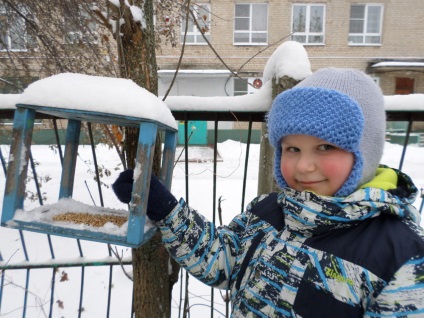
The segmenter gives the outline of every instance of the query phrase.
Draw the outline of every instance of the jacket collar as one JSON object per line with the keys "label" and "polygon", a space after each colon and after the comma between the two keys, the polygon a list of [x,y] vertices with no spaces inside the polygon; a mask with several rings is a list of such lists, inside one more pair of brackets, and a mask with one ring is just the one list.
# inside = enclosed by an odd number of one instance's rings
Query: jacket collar
{"label": "jacket collar", "polygon": [[326,232],[333,229],[346,228],[351,227],[364,220],[376,217],[383,213],[392,215],[397,217],[411,220],[418,224],[420,223],[420,213],[410,204],[415,201],[418,191],[408,176],[393,168],[393,171],[397,174],[398,182],[396,189],[388,190],[372,187],[362,188],[345,197],[329,197],[317,195],[308,191],[299,192],[289,188],[284,188],[278,197],[278,202],[281,206],[285,215],[285,224],[290,230],[301,233],[302,235],[309,236]]}

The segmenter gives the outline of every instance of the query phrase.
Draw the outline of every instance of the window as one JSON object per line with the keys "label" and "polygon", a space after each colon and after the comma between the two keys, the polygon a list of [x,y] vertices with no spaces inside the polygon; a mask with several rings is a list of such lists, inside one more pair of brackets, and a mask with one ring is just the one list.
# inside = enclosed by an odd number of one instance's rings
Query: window
{"label": "window", "polygon": [[383,5],[373,4],[353,4],[351,7],[350,17],[349,34],[348,39],[349,45],[377,45],[381,44],[382,15],[383,9]]}
{"label": "window", "polygon": [[[23,17],[18,14],[11,8],[4,4],[5,3],[0,2],[0,51],[10,50],[17,51],[26,51],[29,47],[34,47],[36,42],[34,38],[28,34],[27,29],[27,21]],[[23,7],[21,13],[26,14],[26,12]]]}
{"label": "window", "polygon": [[[207,44],[202,34],[202,32],[209,41],[210,39],[210,6],[207,4],[197,4],[191,6],[191,9],[196,18],[197,23],[200,28],[200,31],[195,22],[194,24],[193,18],[191,14],[188,22],[186,38],[186,44]],[[181,24],[181,41],[183,41],[185,32],[186,22],[184,18]],[[185,17],[185,14],[182,15]]]}
{"label": "window", "polygon": [[268,5],[264,3],[257,3],[253,4],[235,4],[235,17],[234,40],[234,44],[263,45],[267,44],[268,14]]}
{"label": "window", "polygon": [[292,10],[292,40],[305,44],[324,44],[324,36],[325,6],[317,4],[294,4]]}
{"label": "window", "polygon": [[64,21],[66,33],[65,38],[66,43],[74,44],[75,43],[97,43],[98,35],[96,31],[97,26],[94,20],[87,11],[81,6],[75,6],[70,9],[65,7]]}
{"label": "window", "polygon": [[262,86],[262,79],[258,78],[251,77],[247,78],[239,78],[235,77],[233,80],[233,96],[238,96],[242,95],[251,94],[253,93]]}

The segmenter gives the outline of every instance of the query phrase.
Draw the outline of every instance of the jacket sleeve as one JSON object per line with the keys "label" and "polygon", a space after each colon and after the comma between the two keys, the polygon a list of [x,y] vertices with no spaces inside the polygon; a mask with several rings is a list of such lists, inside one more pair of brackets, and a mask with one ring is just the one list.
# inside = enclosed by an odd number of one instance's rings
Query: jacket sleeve
{"label": "jacket sleeve", "polygon": [[424,259],[422,253],[421,255],[411,259],[400,268],[396,273],[393,279],[388,283],[374,300],[372,300],[364,317],[422,317],[424,313]]}
{"label": "jacket sleeve", "polygon": [[241,214],[235,217],[228,226],[217,227],[191,208],[182,200],[164,220],[157,223],[162,233],[162,239],[168,251],[175,260],[195,277],[206,284],[210,286],[221,288],[228,288],[230,285],[231,275],[240,246],[240,241],[246,226],[247,218],[245,214]]}

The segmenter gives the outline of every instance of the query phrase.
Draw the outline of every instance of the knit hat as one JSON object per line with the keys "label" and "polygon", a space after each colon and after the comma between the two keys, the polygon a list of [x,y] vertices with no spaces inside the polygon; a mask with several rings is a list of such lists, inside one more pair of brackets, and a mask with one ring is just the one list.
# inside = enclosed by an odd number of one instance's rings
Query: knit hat
{"label": "knit hat", "polygon": [[373,178],[382,156],[385,139],[385,115],[383,94],[378,85],[367,75],[360,71],[352,69],[324,68],[316,72],[305,79],[293,88],[278,95],[275,99],[267,119],[269,138],[270,142],[275,149],[274,173],[278,185],[283,188],[288,186],[280,170],[281,154],[282,154],[281,141],[284,136],[294,134],[301,134],[310,135],[325,140],[345,150],[354,154],[354,164],[351,172],[347,180],[333,196],[346,196],[350,194]]}

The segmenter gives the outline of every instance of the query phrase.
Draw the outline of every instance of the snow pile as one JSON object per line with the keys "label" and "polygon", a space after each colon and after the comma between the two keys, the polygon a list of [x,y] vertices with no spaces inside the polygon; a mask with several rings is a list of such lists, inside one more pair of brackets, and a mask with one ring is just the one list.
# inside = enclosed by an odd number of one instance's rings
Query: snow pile
{"label": "snow pile", "polygon": [[387,61],[385,62],[380,62],[373,65],[372,66],[373,68],[388,67],[422,67],[424,66],[424,62],[418,62],[400,61]]}
{"label": "snow pile", "polygon": [[17,108],[15,106],[21,94],[0,94],[0,109],[13,109]]}
{"label": "snow pile", "polygon": [[385,109],[391,111],[410,111],[419,110],[424,111],[424,94],[412,94],[408,95],[394,95],[384,96],[385,104]]}
{"label": "snow pile", "polygon": [[307,53],[302,44],[295,41],[287,41],[278,47],[271,56],[264,68],[263,77],[264,82],[270,81],[273,77],[280,78],[287,76],[299,81],[312,74],[310,62]]}
{"label": "snow pile", "polygon": [[156,96],[128,79],[94,76],[71,73],[62,73],[34,82],[28,86],[21,95],[17,102],[19,104],[53,107],[57,108],[89,111],[107,113],[157,121],[175,129],[177,129],[176,121],[167,107],[165,103]]}

